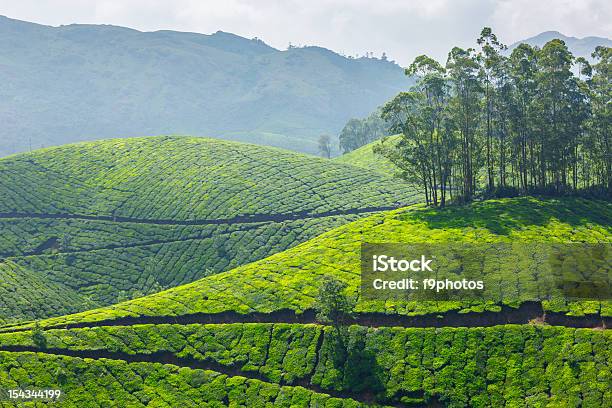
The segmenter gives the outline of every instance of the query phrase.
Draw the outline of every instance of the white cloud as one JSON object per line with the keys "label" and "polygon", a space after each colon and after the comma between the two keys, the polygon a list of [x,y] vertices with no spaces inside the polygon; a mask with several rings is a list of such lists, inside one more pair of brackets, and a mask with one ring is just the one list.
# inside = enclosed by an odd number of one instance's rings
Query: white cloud
{"label": "white cloud", "polygon": [[514,42],[537,34],[543,31],[559,31],[567,35],[578,37],[593,36],[611,37],[612,31],[612,5],[609,1],[589,0],[578,1],[574,0],[540,1],[526,0],[501,0],[492,17],[492,24],[503,37],[509,38],[509,42]]}
{"label": "white cloud", "polygon": [[209,33],[221,30],[235,33],[247,37],[258,37],[277,48],[285,48],[288,43],[318,45],[351,55],[372,51],[379,56],[383,51],[405,65],[417,55],[426,53],[443,60],[447,51],[454,45],[465,46],[472,45],[482,27],[489,24],[507,44],[544,31],[557,30],[567,35],[580,36],[592,35],[611,36],[612,3],[605,0],[431,0],[417,1],[395,0],[207,0],[94,0],[90,1],[72,0],[39,1],[34,0],[0,0],[0,13],[14,18],[54,25],[76,23],[104,23],[126,26],[142,30],[168,29]]}

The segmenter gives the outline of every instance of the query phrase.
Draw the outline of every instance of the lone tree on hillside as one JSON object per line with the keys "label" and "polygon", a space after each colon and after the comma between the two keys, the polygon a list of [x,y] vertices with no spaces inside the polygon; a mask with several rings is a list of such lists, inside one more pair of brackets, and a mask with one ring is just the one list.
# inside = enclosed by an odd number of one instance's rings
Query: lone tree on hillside
{"label": "lone tree on hillside", "polygon": [[348,285],[332,277],[325,276],[316,299],[317,320],[323,323],[327,323],[333,326],[337,334],[340,335],[343,328],[347,326],[353,319],[353,310],[355,305],[355,301],[351,299],[346,295],[345,291]]}
{"label": "lone tree on hillside", "polygon": [[328,135],[324,134],[319,137],[318,142],[318,149],[322,156],[329,159],[331,156],[331,137]]}
{"label": "lone tree on hillside", "polygon": [[378,365],[375,354],[366,347],[367,328],[361,327],[356,327],[349,332],[349,324],[353,321],[356,298],[346,295],[347,284],[329,276],[324,276],[316,300],[317,320],[331,325],[335,329],[331,332],[324,331],[325,338],[330,335],[329,341],[325,341],[321,353],[329,353],[333,367],[339,374],[338,378],[343,389],[359,393],[364,392],[371,393],[376,399],[385,388],[381,380],[386,375]]}
{"label": "lone tree on hillside", "polygon": [[351,350],[350,346],[348,326],[353,319],[353,313],[355,302],[346,295],[347,284],[329,276],[325,276],[316,299],[317,320],[322,323],[330,324],[334,329],[331,333],[329,345],[333,363],[335,367],[342,370],[348,360],[357,353],[359,354],[362,350]]}

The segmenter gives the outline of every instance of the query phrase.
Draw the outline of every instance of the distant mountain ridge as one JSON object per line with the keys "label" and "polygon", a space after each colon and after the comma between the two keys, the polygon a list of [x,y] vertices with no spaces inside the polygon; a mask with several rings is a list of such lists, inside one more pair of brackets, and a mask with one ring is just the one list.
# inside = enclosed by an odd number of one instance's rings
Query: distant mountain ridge
{"label": "distant mountain ridge", "polygon": [[[322,134],[337,135],[349,118],[366,116],[399,92],[409,88],[413,84],[399,65],[386,60],[370,58],[348,58],[324,48],[314,46],[278,50],[257,39],[247,39],[234,34],[219,31],[211,35],[171,31],[144,32],[119,26],[76,24],[54,27],[16,20],[0,16],[0,157],[16,152],[86,140],[168,134],[208,136],[285,148],[317,154],[317,138]],[[562,38],[575,55],[589,56],[597,44],[611,46],[612,40],[597,37],[575,38],[549,31],[522,41],[539,46],[553,38]]]}
{"label": "distant mountain ridge", "polygon": [[209,35],[170,31],[142,32],[128,28],[106,25],[72,25],[53,27],[0,17],[0,156],[29,149],[84,140],[174,133],[219,137],[287,148],[316,154],[318,136],[323,133],[336,134],[350,117],[363,117],[410,84],[401,67],[389,61],[370,58],[347,58],[321,47],[291,48],[282,52],[256,39],[248,39],[222,31]]}
{"label": "distant mountain ridge", "polygon": [[612,47],[612,40],[602,37],[590,36],[582,38],[579,38],[567,36],[557,31],[546,31],[532,37],[517,42],[509,46],[509,50],[513,49],[521,43],[526,43],[533,46],[541,47],[548,42],[554,39],[560,39],[564,41],[568,48],[576,57],[581,56],[591,60],[591,54],[597,46],[603,46]]}

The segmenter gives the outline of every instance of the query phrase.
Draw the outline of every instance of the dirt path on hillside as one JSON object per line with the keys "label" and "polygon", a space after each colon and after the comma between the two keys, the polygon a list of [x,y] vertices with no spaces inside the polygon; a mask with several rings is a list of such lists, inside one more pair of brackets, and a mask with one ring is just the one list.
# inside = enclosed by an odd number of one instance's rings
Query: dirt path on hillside
{"label": "dirt path on hillside", "polygon": [[[488,327],[509,324],[523,324],[536,323],[575,328],[607,329],[612,326],[612,318],[598,315],[574,316],[568,316],[562,313],[550,312],[545,313],[540,302],[526,302],[517,308],[502,305],[502,310],[498,312],[477,312],[461,313],[454,311],[443,313],[434,313],[416,316],[396,315],[380,313],[357,313],[352,323],[368,327],[443,328],[441,327]],[[106,326],[128,326],[146,324],[216,324],[239,323],[283,323],[306,324],[318,323],[316,319],[316,312],[308,309],[299,315],[292,310],[285,309],[269,313],[259,313],[241,314],[236,312],[206,313],[187,314],[178,316],[146,316],[128,317],[90,322],[60,324],[44,327],[45,330],[52,329],[64,329]],[[27,328],[6,326],[0,329],[0,333],[5,333],[31,330]]]}
{"label": "dirt path on hillside", "polygon": [[368,207],[347,209],[322,212],[314,212],[305,211],[290,213],[268,214],[250,214],[240,215],[228,218],[214,219],[179,220],[165,219],[149,219],[122,217],[87,215],[63,213],[38,213],[18,212],[0,213],[0,219],[17,218],[52,219],[67,219],[86,220],[105,221],[125,223],[150,224],[159,225],[210,225],[273,222],[280,222],[304,219],[323,218],[333,216],[354,215],[392,210],[398,208],[398,206],[382,206],[378,207]]}

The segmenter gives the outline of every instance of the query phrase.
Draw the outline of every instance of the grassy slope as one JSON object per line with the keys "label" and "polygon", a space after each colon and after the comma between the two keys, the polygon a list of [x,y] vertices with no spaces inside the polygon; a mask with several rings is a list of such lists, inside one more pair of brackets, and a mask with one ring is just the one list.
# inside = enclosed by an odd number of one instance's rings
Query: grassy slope
{"label": "grassy slope", "polygon": [[[232,381],[225,381],[221,395],[240,396],[244,405],[258,408],[258,393],[241,390],[244,376],[272,391],[268,398],[276,405],[285,406],[278,398],[278,384],[283,384],[290,391],[299,391],[303,396],[290,406],[307,407],[312,394],[341,392],[342,402],[350,405],[367,395],[381,403],[419,404],[440,401],[446,406],[521,406],[527,402],[529,406],[607,406],[611,403],[609,354],[612,338],[610,331],[529,325],[511,325],[482,328],[371,328],[352,326],[346,335],[347,354],[336,353],[337,338],[333,328],[314,325],[250,323],[240,324],[143,325],[44,331],[45,348],[38,347],[31,332],[0,334],[0,381],[12,388],[56,388],[58,383],[58,365],[64,371],[61,385],[67,404],[90,403],[97,398],[109,398],[122,407],[128,401],[135,406],[142,406],[148,401],[166,399],[173,406],[182,401],[180,390],[184,390],[200,404],[215,397],[215,378],[202,378],[194,384],[194,368],[209,366],[220,372],[232,371]],[[163,375],[157,373],[162,355],[175,365],[165,365]],[[97,388],[110,381],[115,392],[113,396]],[[179,371],[181,377],[168,381],[168,374]],[[30,351],[2,352],[24,346]],[[154,363],[146,362],[152,353]],[[90,357],[98,360],[81,360]]]}
{"label": "grassy slope", "polygon": [[[610,203],[580,199],[540,200],[528,198],[485,201],[464,207],[435,210],[418,206],[374,215],[338,228],[286,251],[233,270],[150,296],[102,309],[46,320],[44,324],[62,324],[70,322],[93,321],[124,316],[151,315],[178,315],[198,312],[213,313],[227,311],[246,313],[255,311],[266,312],[288,308],[299,312],[312,307],[321,275],[333,275],[347,282],[351,291],[358,292],[360,269],[360,242],[367,242],[514,242],[611,242],[611,209]],[[359,303],[358,310],[414,315],[452,310],[499,311],[499,304],[487,302],[371,302]],[[580,315],[600,312],[608,316],[612,314],[608,302],[601,305],[597,302],[556,302],[544,303],[547,309]],[[526,298],[520,298],[503,301],[515,306]],[[527,272],[522,278],[530,279]]]}
{"label": "grassy slope", "polygon": [[[210,274],[230,269],[283,250],[363,215],[353,214],[327,216],[323,213],[392,205],[397,201],[414,201],[417,197],[409,186],[392,186],[385,177],[328,161],[277,149],[211,139],[179,137],[156,137],[84,143],[41,150],[0,160],[0,213],[6,213],[0,220],[0,256],[49,282],[49,292],[61,287],[67,301],[63,308],[47,307],[41,299],[24,306],[16,294],[8,289],[0,315],[0,321],[57,315],[86,309],[85,304],[101,306],[189,282]],[[245,215],[279,216],[279,220],[246,223],[222,221]],[[222,224],[180,225],[195,220],[202,222],[218,219]],[[113,217],[133,218],[140,222],[114,222]],[[78,219],[71,216],[108,217],[103,219]],[[35,218],[61,214],[64,218]]]}
{"label": "grassy slope", "polygon": [[314,214],[332,210],[345,210],[387,204],[399,196],[413,193],[407,186],[385,187],[385,178],[381,176],[375,178],[357,169],[304,155],[278,149],[212,139],[181,137],[153,137],[83,143],[39,150],[29,154],[15,155],[0,161],[0,212],[18,212],[65,213],[138,218],[183,220],[228,218],[244,214],[281,214],[304,211]]}
{"label": "grassy slope", "polygon": [[[60,389],[63,393],[58,406],[70,408],[79,408],[104,406],[113,407],[175,407],[179,406],[202,407],[246,406],[256,408],[262,406],[352,408],[360,406],[357,402],[350,399],[332,398],[328,395],[312,391],[299,386],[289,386],[238,376],[229,376],[215,371],[173,366],[168,364],[137,362],[131,363],[121,360],[97,360],[48,355],[39,353],[0,353],[0,380],[10,387],[28,389]],[[37,373],[30,378],[27,373]],[[11,406],[8,402],[1,406]]]}
{"label": "grassy slope", "polygon": [[[396,167],[387,159],[381,156],[374,154],[372,148],[381,141],[374,141],[355,150],[335,158],[334,161],[355,166],[386,175],[393,175],[396,171]],[[392,136],[387,138],[387,143],[393,143],[399,140],[399,136]]]}
{"label": "grassy slope", "polygon": [[[100,398],[111,404],[141,406],[148,404],[191,405],[214,400],[257,408],[266,402],[273,406],[356,406],[367,397],[383,404],[405,404],[409,406],[436,403],[451,407],[476,406],[607,406],[612,403],[610,363],[611,331],[527,325],[463,328],[371,328],[352,326],[346,336],[347,354],[337,355],[335,330],[318,325],[246,323],[218,324],[140,324],[129,326],[97,326],[94,322],[93,327],[43,330],[44,344],[30,331],[0,333],[0,380],[16,388],[52,388],[61,381],[65,406],[88,406]],[[321,274],[331,273],[350,282],[354,290],[358,278],[359,242],[445,242],[449,241],[484,242],[510,241],[611,242],[610,203],[577,199],[540,200],[525,198],[490,201],[459,208],[435,210],[420,206],[378,214],[338,228],[294,248],[248,265],[161,293],[100,310],[40,322],[45,325],[90,321],[122,315],[175,314],[232,310],[244,312],[276,310],[287,307],[302,310],[310,306]],[[403,313],[432,311],[430,307],[408,310],[362,302],[361,309]],[[151,354],[174,358],[172,366],[146,362]],[[462,305],[439,305],[441,310],[452,309]],[[325,393],[338,394],[344,398],[331,398]],[[194,369],[209,366],[214,371]]]}
{"label": "grassy slope", "polygon": [[77,310],[84,310],[96,307],[96,303],[90,301],[61,283],[51,282],[40,274],[21,266],[10,260],[0,261],[0,322],[7,316],[18,316],[22,319],[30,320],[46,316],[62,315],[68,313],[72,313]]}

